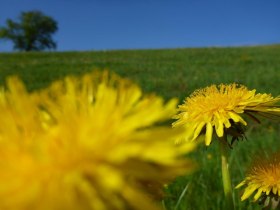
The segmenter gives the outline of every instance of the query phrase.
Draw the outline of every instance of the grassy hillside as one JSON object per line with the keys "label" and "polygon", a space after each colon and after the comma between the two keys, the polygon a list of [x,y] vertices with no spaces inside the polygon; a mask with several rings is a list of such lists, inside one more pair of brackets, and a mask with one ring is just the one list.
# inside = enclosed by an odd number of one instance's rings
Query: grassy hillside
{"label": "grassy hillside", "polygon": [[[130,78],[136,82],[147,92],[155,92],[167,99],[175,96],[182,100],[193,91],[198,88],[213,84],[238,82],[258,91],[271,93],[275,96],[280,94],[280,45],[274,46],[248,47],[226,48],[211,48],[189,49],[108,51],[92,52],[62,52],[40,53],[0,53],[0,83],[2,83],[8,75],[19,75],[25,82],[30,91],[47,85],[53,80],[68,74],[79,74],[91,71],[96,68],[109,69],[123,76]],[[201,145],[192,157],[200,164],[200,169],[193,175],[176,179],[166,190],[167,195],[162,204],[165,209],[172,210],[188,209],[193,210],[212,210],[224,209],[224,200],[221,181],[220,166],[220,160],[217,141],[207,149]],[[231,173],[234,185],[238,184],[243,178],[247,168],[256,153],[264,156],[280,149],[280,124],[263,120],[263,124],[254,124],[249,126],[247,134],[248,141],[240,142],[230,152]],[[240,191],[235,191],[235,202],[238,209],[261,209],[256,205],[252,205],[250,201],[240,202]]]}

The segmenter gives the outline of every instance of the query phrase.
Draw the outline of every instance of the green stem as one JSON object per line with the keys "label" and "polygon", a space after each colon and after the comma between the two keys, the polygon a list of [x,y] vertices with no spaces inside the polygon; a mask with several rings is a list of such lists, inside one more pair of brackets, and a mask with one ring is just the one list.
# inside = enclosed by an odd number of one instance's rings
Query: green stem
{"label": "green stem", "polygon": [[231,181],[228,166],[228,146],[229,145],[225,144],[225,140],[222,137],[220,140],[221,155],[222,173],[222,178],[224,190],[224,193],[226,198],[227,206],[227,210],[234,210],[233,194],[232,189]]}

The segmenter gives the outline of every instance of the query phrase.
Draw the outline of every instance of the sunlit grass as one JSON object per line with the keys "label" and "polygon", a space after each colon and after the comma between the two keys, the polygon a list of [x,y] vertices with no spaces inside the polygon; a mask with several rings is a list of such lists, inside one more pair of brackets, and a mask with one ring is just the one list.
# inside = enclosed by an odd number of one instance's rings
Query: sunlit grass
{"label": "sunlit grass", "polygon": [[[29,91],[47,86],[53,80],[69,74],[79,74],[88,72],[95,68],[107,68],[135,81],[147,92],[155,92],[167,99],[177,96],[181,103],[184,98],[196,89],[212,84],[229,83],[235,82],[243,84],[250,89],[257,89],[259,93],[266,92],[272,93],[276,97],[280,92],[279,84],[280,78],[280,46],[274,46],[230,48],[216,48],[157,50],[109,51],[97,52],[31,53],[0,53],[0,82],[2,83],[8,75],[17,74],[24,80]],[[168,210],[200,210],[211,209],[215,210],[224,209],[225,204],[220,171],[220,160],[218,144],[214,139],[213,145],[207,149],[202,143],[193,157],[200,165],[200,169],[191,176],[177,178],[166,190],[166,197],[161,206]],[[256,123],[252,123],[248,126],[247,139],[236,144],[234,150],[230,150],[230,169],[233,185],[237,184],[244,178],[246,169],[250,164],[255,154],[260,153],[267,156],[280,148],[280,125],[266,120],[263,127]],[[248,200],[243,202],[239,201],[242,194],[239,190],[234,190],[236,209],[244,210],[262,209]]]}

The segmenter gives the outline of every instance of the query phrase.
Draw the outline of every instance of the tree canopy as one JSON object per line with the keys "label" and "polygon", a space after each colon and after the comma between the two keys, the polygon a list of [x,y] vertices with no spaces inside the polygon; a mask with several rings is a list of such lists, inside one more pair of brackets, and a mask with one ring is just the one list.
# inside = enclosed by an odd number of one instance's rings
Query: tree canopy
{"label": "tree canopy", "polygon": [[58,29],[57,22],[52,18],[46,15],[39,11],[31,11],[27,12],[22,12],[19,17],[19,21],[14,21],[8,18],[6,22],[6,27],[0,27],[0,39],[4,39],[11,40],[14,45],[14,49],[25,51],[41,51],[47,49],[55,49],[57,44],[53,41],[52,36]]}

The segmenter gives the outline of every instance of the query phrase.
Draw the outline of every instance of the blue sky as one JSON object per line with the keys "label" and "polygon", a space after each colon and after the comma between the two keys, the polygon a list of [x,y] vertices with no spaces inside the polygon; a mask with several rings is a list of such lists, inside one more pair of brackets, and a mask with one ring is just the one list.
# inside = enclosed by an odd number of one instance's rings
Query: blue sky
{"label": "blue sky", "polygon": [[[260,45],[267,44],[280,43],[280,0],[274,0],[189,0],[0,0],[0,26],[4,25],[7,18],[16,19],[21,11],[39,10],[52,17],[58,22],[59,29],[54,36],[54,39],[58,45],[57,51],[79,50],[77,51],[90,50],[135,49],[201,47],[224,46]],[[12,51],[12,43],[8,41],[0,41],[0,51]]]}

